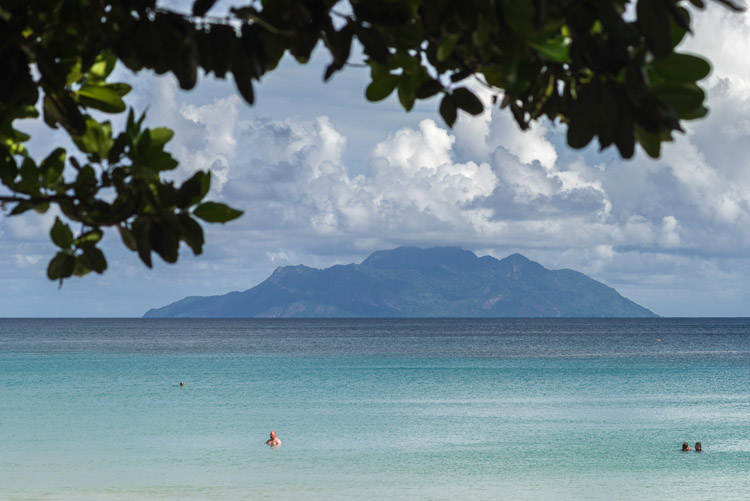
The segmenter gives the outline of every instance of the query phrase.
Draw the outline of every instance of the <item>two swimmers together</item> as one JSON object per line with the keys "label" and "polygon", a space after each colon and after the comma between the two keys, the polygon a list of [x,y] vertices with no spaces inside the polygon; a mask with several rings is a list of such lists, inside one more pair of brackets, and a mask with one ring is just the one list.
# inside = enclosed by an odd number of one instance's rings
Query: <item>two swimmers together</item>
{"label": "two swimmers together", "polygon": [[[687,442],[683,442],[681,451],[690,451],[694,449],[691,449]],[[696,442],[695,445],[695,452],[702,452],[702,449],[701,442]]]}

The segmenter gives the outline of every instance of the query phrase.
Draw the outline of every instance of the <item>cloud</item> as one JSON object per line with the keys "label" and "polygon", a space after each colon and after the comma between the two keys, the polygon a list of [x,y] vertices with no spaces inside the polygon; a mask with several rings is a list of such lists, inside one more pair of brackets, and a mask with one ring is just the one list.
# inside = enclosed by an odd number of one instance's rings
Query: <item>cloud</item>
{"label": "cloud", "polygon": [[213,103],[199,107],[191,104],[182,106],[179,111],[183,118],[195,125],[190,133],[179,137],[175,153],[184,158],[182,168],[192,174],[199,170],[210,170],[212,174],[212,188],[214,193],[220,193],[229,177],[229,166],[236,161],[237,140],[234,135],[239,115],[238,107],[242,105],[239,97],[233,95],[225,98],[215,100]]}
{"label": "cloud", "polygon": [[236,226],[254,239],[292,242],[303,250],[322,246],[318,239],[333,238],[345,253],[365,242],[378,248],[412,242],[479,245],[498,240],[523,248],[605,248],[614,253],[621,247],[673,252],[682,249],[708,249],[700,239],[700,229],[691,227],[692,221],[732,225],[745,217],[746,200],[740,185],[736,187],[709,163],[689,137],[681,137],[675,146],[665,148],[662,162],[640,160],[609,166],[590,166],[581,158],[560,160],[548,124],[539,123],[529,132],[520,132],[508,113],[491,108],[476,120],[462,116],[453,132],[429,119],[391,133],[372,146],[365,170],[346,166],[347,137],[326,115],[311,120],[256,118],[241,118],[242,103],[234,95],[201,105],[182,105],[174,118],[178,139],[177,149],[185,170],[211,168],[217,179],[217,194],[248,213]]}

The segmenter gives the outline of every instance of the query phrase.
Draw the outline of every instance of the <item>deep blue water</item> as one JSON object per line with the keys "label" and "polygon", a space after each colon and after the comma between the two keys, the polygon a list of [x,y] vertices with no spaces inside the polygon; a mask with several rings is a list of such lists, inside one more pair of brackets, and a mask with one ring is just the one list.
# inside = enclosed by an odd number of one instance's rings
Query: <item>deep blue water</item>
{"label": "deep blue water", "polygon": [[[750,319],[542,319],[288,320],[0,319],[0,499],[246,499],[269,498],[340,499],[362,498],[501,499],[670,499],[687,496],[703,499],[745,499],[750,488]],[[677,452],[681,442],[703,441],[704,454]],[[285,443],[273,451],[262,443],[274,428]]]}

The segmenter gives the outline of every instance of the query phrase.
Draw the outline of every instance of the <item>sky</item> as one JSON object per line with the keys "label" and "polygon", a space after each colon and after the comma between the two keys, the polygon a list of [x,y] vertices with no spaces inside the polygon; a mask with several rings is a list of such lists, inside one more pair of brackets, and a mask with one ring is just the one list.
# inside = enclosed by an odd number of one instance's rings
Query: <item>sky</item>
{"label": "sky", "polygon": [[[544,121],[521,133],[507,111],[489,107],[481,117],[462,115],[451,130],[439,118],[437,101],[422,102],[407,114],[394,98],[371,104],[363,98],[369,75],[367,69],[349,68],[324,84],[321,76],[330,56],[318,52],[306,66],[287,59],[256,88],[256,106],[245,105],[230,82],[204,77],[193,91],[181,91],[173,77],[117,70],[115,78],[135,86],[128,102],[139,111],[147,110],[147,124],[174,128],[175,136],[168,148],[182,164],[172,177],[181,181],[198,169],[210,169],[214,177],[209,197],[245,211],[243,218],[224,225],[204,225],[207,243],[199,257],[183,245],[177,265],[156,260],[151,270],[121,244],[117,232],[107,231],[103,245],[110,267],[104,274],[66,280],[62,287],[46,278],[46,265],[56,251],[48,235],[56,212],[0,218],[0,317],[134,317],[187,296],[220,294],[255,287],[279,266],[303,264],[318,268],[361,261],[374,251],[406,245],[422,247],[449,245],[500,258],[518,252],[550,269],[573,268],[616,289],[619,293],[663,316],[750,316],[750,14],[734,14],[712,2],[706,11],[694,13],[694,33],[679,49],[704,55],[713,62],[713,73],[701,83],[708,93],[709,117],[684,124],[687,132],[664,146],[660,160],[650,160],[640,148],[633,159],[624,162],[613,148],[600,152],[596,144],[574,151],[565,144],[565,127]],[[26,121],[18,128],[32,134],[31,150],[41,157],[66,140],[39,121]]]}

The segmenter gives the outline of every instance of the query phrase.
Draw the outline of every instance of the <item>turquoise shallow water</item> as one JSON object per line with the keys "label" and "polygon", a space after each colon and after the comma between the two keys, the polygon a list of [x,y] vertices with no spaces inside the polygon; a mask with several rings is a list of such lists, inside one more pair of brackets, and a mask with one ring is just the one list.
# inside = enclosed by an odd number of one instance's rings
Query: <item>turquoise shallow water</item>
{"label": "turquoise shallow water", "polygon": [[[19,320],[0,320],[0,499],[458,499],[636,499],[747,499],[750,488],[750,319],[540,320]],[[703,441],[705,453],[682,453],[677,450],[683,441]],[[275,450],[262,444],[274,428],[285,443]]]}

